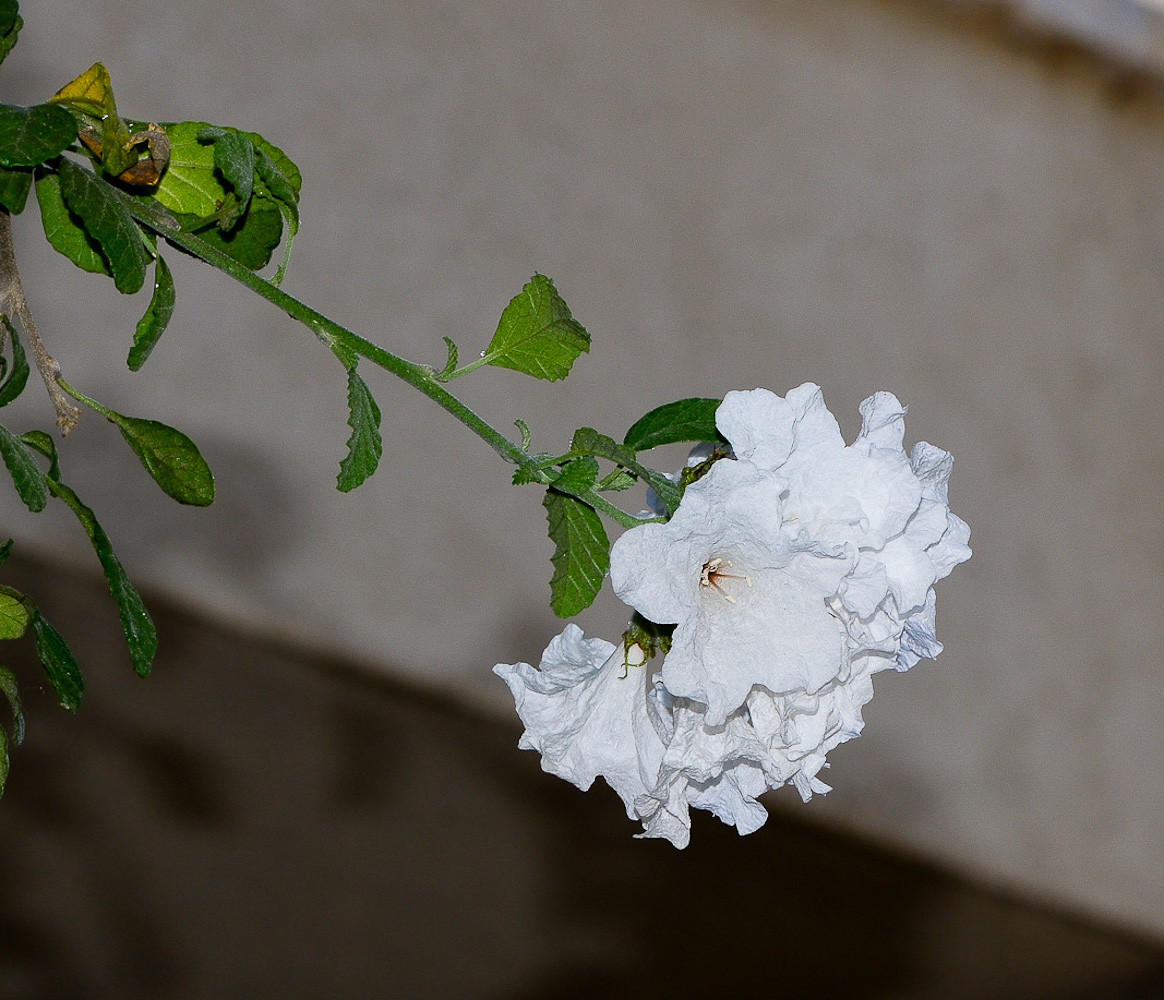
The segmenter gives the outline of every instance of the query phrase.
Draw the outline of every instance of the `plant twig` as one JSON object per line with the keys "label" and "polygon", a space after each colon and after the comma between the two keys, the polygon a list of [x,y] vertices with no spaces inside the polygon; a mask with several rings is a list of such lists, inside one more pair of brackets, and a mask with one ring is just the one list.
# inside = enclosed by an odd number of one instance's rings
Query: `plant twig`
{"label": "plant twig", "polygon": [[[0,206],[0,312],[11,321],[13,317],[18,319],[28,341],[36,366],[42,377],[57,414],[57,422],[63,437],[75,426],[82,411],[71,402],[58,384],[61,374],[60,365],[47,351],[39,334],[24,292],[17,267],[12,239],[10,213]],[[0,349],[4,347],[0,331]]]}

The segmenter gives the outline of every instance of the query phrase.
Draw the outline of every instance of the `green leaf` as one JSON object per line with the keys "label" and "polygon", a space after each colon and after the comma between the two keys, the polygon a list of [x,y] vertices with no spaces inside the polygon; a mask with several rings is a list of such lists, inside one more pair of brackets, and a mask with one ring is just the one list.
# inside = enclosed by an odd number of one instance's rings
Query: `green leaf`
{"label": "green leaf", "polygon": [[30,371],[22,345],[13,326],[7,317],[1,317],[8,336],[12,352],[12,364],[11,371],[0,383],[0,407],[7,405],[17,398],[24,390]]}
{"label": "green leaf", "polygon": [[95,63],[82,74],[64,86],[50,99],[50,103],[61,106],[100,121],[116,114],[116,107],[109,75],[103,64]]}
{"label": "green leaf", "polygon": [[575,498],[550,488],[543,501],[546,508],[550,538],[555,544],[555,551],[551,559],[555,569],[551,581],[551,608],[560,617],[570,617],[579,613],[593,602],[609,569],[609,543],[598,514],[593,509]]}
{"label": "green leaf", "polygon": [[14,540],[10,538],[2,544],[0,544],[0,564],[6,561],[10,554],[13,547]]}
{"label": "green leaf", "polygon": [[111,542],[90,508],[84,504],[72,489],[57,479],[48,479],[49,490],[73,511],[89,537],[102,567],[111,595],[115,600],[133,666],[139,676],[148,676],[157,647],[157,635],[155,627],[139,594],[130,581],[112,547]]}
{"label": "green leaf", "polygon": [[25,168],[0,168],[0,205],[9,211],[13,215],[19,215],[24,209],[32,180],[32,171]]}
{"label": "green leaf", "polygon": [[226,182],[230,185],[237,200],[238,214],[245,212],[249,204],[254,185],[256,162],[254,146],[246,136],[234,130],[214,127],[207,127],[198,132],[198,141],[213,143],[214,164]]}
{"label": "green leaf", "polygon": [[633,475],[621,469],[615,469],[594,487],[601,491],[623,491],[634,485],[637,480]]}
{"label": "green leaf", "polygon": [[554,487],[568,493],[586,493],[596,482],[599,469],[598,462],[592,457],[586,456],[567,462],[554,482]]}
{"label": "green leaf", "polygon": [[38,512],[43,510],[47,502],[47,493],[44,476],[24,442],[6,428],[0,425],[0,452],[11,475],[18,494],[31,512]]}
{"label": "green leaf", "polygon": [[157,201],[176,214],[205,220],[215,215],[227,193],[216,172],[214,144],[203,142],[199,137],[203,130],[213,127],[201,122],[182,122],[163,125],[171,144],[169,164],[153,194]]}
{"label": "green leaf", "polygon": [[80,670],[69,648],[60,634],[40,613],[35,607],[32,621],[38,657],[43,665],[61,707],[73,712],[79,708],[83,695],[83,682]]}
{"label": "green leaf", "polygon": [[118,426],[123,436],[137,455],[142,464],[163,491],[180,503],[196,506],[209,506],[214,500],[215,486],[212,472],[192,440],[181,432],[159,421],[125,416],[111,412],[111,418]]}
{"label": "green leaf", "polygon": [[0,640],[6,640],[17,639],[23,636],[33,616],[27,607],[25,595],[11,588],[0,586]]}
{"label": "green leaf", "polygon": [[565,378],[578,355],[589,350],[589,334],[572,316],[569,309],[549,278],[536,273],[519,295],[513,298],[502,314],[498,328],[483,357],[482,363],[509,368],[550,381]]}
{"label": "green leaf", "polygon": [[18,34],[23,24],[22,20],[18,14],[18,5],[16,0],[0,0],[0,63],[16,44]]}
{"label": "green leaf", "polygon": [[10,669],[0,667],[0,691],[6,696],[14,718],[13,742],[17,747],[23,742],[25,727],[17,679]]}
{"label": "green leaf", "polygon": [[35,430],[21,434],[21,439],[24,443],[33,448],[49,460],[49,470],[47,474],[48,478],[59,480],[60,474],[55,444],[50,435],[43,431]]}
{"label": "green leaf", "polygon": [[0,105],[0,165],[7,167],[35,166],[57,156],[77,139],[77,122],[66,109],[48,103],[31,107]]}
{"label": "green leaf", "polygon": [[160,254],[156,256],[153,293],[147,310],[137,325],[133,343],[127,358],[128,367],[134,371],[139,371],[160,338],[172,316],[175,304],[175,287],[170,270]]}
{"label": "green leaf", "polygon": [[110,186],[91,172],[78,166],[68,159],[61,159],[59,170],[62,196],[70,211],[82,220],[85,231],[97,242],[114,278],[115,287],[122,293],[131,294],[139,290],[144,282],[149,255],[135,222]]}
{"label": "green leaf", "polygon": [[624,437],[624,444],[636,452],[675,442],[711,442],[724,440],[716,428],[714,417],[721,400],[709,398],[690,398],[669,403],[652,410],[635,422]]}
{"label": "green leaf", "polygon": [[381,412],[366,385],[353,368],[348,371],[348,400],[350,413],[348,423],[352,430],[348,443],[348,453],[341,463],[336,487],[346,493],[356,488],[375,472],[382,454],[382,440],[380,432]]}
{"label": "green leaf", "polygon": [[[257,271],[268,264],[283,235],[283,216],[271,200],[257,195],[252,196],[249,210],[225,233],[216,227],[208,228],[198,233],[199,237],[249,269]],[[179,217],[185,227],[192,221],[185,217]]]}
{"label": "green leaf", "polygon": [[80,219],[66,205],[61,192],[60,178],[55,172],[37,176],[35,187],[45,235],[50,245],[83,270],[93,273],[111,275],[111,271],[96,241],[86,231]]}

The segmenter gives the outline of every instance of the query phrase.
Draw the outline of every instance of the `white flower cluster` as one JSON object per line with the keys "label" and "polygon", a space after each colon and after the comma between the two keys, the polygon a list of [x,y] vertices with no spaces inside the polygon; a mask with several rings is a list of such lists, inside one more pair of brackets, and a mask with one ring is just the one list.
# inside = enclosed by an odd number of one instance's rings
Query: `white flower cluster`
{"label": "white flower cluster", "polygon": [[805,383],[782,398],[764,389],[729,393],[716,412],[716,425],[733,450],[688,487],[672,519],[627,530],[611,549],[611,581],[619,597],[652,623],[676,626],[660,670],[639,645],[613,645],[570,626],[547,647],[538,670],[524,663],[494,667],[509,686],[526,729],[519,746],[541,752],[543,768],[585,789],[601,774],[623,800],[629,817],[643,821],[645,837],[662,837],[683,848],[690,838],[689,807],[707,809],[745,835],[759,828],[768,815],[756,798],[766,790],[791,783],[804,799],[829,789],[817,776],[829,751],[862,731],[861,708],[872,698],[872,674],[884,669],[904,670],[942,650],[934,635],[934,583],[970,556],[968,526],[948,510],[946,488],[953,460],[948,453],[923,442],[903,452],[904,408],[892,394],[880,392],[861,403],[862,430],[848,447],[817,386]]}

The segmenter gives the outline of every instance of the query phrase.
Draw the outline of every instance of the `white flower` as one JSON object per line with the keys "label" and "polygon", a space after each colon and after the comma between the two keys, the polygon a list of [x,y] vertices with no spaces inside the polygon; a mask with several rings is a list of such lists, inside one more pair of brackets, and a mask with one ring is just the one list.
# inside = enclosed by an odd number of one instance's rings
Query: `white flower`
{"label": "white flower", "polygon": [[735,458],[718,461],[703,478],[689,485],[671,521],[632,528],[616,541],[611,554],[611,578],[616,594],[652,622],[677,626],[661,675],[669,694],[705,705],[705,725],[718,727],[743,708],[754,688],[775,698],[824,697],[853,678],[891,665],[903,669],[940,649],[933,636],[932,584],[969,556],[967,527],[945,505],[951,456],[923,442],[908,457],[902,448],[905,410],[891,393],[879,393],[862,403],[863,428],[853,444],[846,447],[816,385],[805,384],[781,398],[764,389],[729,393],[716,413],[717,426],[731,444]]}
{"label": "white flower", "polygon": [[733,451],[687,488],[671,521],[630,528],[611,549],[611,579],[617,594],[647,619],[676,627],[660,671],[636,644],[627,648],[585,638],[573,624],[549,644],[537,671],[527,664],[495,666],[510,687],[526,729],[519,746],[541,751],[543,768],[585,789],[601,774],[621,797],[629,817],[643,821],[645,837],[662,837],[683,848],[690,836],[689,808],[705,808],[746,835],[767,819],[758,795],[789,783],[806,799],[829,788],[817,778],[831,749],[861,733],[863,706],[873,697],[872,674],[891,667],[902,671],[942,650],[934,634],[934,583],[970,556],[967,525],[948,511],[946,489],[953,459],[942,450],[921,442],[908,457],[902,447],[905,410],[891,393],[879,393],[862,403],[863,430],[847,447],[816,386],[807,383],[781,398],[765,390],[729,393],[717,411],[716,423]]}

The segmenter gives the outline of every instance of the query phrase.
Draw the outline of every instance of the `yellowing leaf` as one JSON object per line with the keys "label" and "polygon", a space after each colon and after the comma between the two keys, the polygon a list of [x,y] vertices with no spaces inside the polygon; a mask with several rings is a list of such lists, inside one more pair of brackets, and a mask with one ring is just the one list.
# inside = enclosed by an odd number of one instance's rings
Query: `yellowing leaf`
{"label": "yellowing leaf", "polygon": [[48,102],[62,105],[99,119],[116,114],[116,108],[109,75],[104,65],[98,62],[80,76],[60,89]]}

